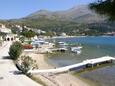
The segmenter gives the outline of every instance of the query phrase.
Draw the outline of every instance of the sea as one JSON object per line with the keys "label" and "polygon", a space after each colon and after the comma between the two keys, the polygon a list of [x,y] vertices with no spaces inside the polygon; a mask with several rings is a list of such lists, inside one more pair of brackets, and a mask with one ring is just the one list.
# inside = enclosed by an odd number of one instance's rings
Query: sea
{"label": "sea", "polygon": [[[50,41],[61,42],[65,42],[72,45],[68,46],[71,47],[76,46],[80,46],[84,47],[80,50],[82,51],[81,54],[78,55],[78,54],[70,52],[71,51],[67,51],[63,53],[58,53],[47,56],[50,57],[47,60],[49,64],[54,65],[57,67],[61,67],[73,64],[79,63],[83,61],[84,60],[88,59],[97,58],[105,56],[110,56],[115,57],[115,36],[95,36],[97,37],[93,36],[88,36],[86,37],[81,37],[65,38],[57,38],[49,40]],[[80,73],[79,75],[80,77],[88,80],[95,83],[98,83],[97,86],[115,86],[115,62],[111,63],[113,64],[109,64],[102,67],[97,68],[90,70],[86,70]],[[77,76],[77,73],[76,74]]]}

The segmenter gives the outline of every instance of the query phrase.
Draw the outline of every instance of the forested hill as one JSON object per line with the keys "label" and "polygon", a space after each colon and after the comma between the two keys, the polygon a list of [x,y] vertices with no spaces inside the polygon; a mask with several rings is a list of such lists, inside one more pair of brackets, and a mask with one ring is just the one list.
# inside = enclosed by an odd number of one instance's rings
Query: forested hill
{"label": "forested hill", "polygon": [[[114,23],[108,23],[106,22],[106,18],[105,16],[101,16],[92,11],[87,7],[89,6],[83,5],[79,5],[81,6],[76,6],[67,10],[61,11],[54,11],[56,12],[45,10],[40,10],[29,15],[25,17],[20,19],[16,19],[8,20],[8,22],[13,23],[26,25],[30,27],[41,29],[48,31],[55,32],[66,32],[66,33],[75,35],[78,34],[85,34],[83,33],[90,35],[100,34],[105,33],[110,31],[114,31],[113,24]],[[105,23],[106,25],[108,27],[105,27]]]}

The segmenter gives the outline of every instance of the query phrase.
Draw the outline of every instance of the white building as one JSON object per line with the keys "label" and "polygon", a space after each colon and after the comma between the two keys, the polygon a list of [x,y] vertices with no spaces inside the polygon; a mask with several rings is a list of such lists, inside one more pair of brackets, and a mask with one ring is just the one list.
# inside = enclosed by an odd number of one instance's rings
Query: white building
{"label": "white building", "polygon": [[15,35],[13,34],[7,34],[4,39],[6,40],[4,41],[11,41],[15,40]]}
{"label": "white building", "polygon": [[[15,36],[16,35],[12,34],[11,29],[7,28],[4,24],[0,24],[0,32],[6,33],[5,37],[4,35],[4,40],[7,41],[12,41],[16,38],[14,38]],[[3,37],[0,38],[1,40],[2,38]]]}
{"label": "white building", "polygon": [[62,34],[61,32],[61,36],[67,36],[67,34],[63,32]]}
{"label": "white building", "polygon": [[3,40],[2,36],[0,36],[0,41]]}
{"label": "white building", "polygon": [[6,28],[5,25],[0,23],[0,28]]}
{"label": "white building", "polygon": [[0,24],[0,32],[6,33],[10,34],[8,33],[11,33],[11,29],[7,28],[4,24]]}

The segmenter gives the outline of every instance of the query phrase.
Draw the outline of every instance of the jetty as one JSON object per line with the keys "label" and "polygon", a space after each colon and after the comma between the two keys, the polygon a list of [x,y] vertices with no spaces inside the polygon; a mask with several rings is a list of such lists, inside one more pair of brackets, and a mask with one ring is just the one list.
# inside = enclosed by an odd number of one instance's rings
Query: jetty
{"label": "jetty", "polygon": [[90,67],[96,66],[97,65],[105,63],[110,63],[115,60],[115,58],[113,57],[107,56],[102,57],[93,59],[89,59],[85,60],[80,63],[75,64],[63,67],[53,69],[49,69],[39,70],[41,69],[35,70],[30,70],[27,72],[33,74],[46,73],[61,73],[71,71],[73,71],[85,68]]}

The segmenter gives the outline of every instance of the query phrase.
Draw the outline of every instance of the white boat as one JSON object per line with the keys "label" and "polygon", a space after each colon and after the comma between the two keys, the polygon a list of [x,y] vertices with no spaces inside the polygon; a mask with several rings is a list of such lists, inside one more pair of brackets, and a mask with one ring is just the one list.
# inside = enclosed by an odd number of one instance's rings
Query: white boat
{"label": "white boat", "polygon": [[81,52],[82,46],[77,46],[79,47],[71,47],[71,51],[75,53],[80,54]]}
{"label": "white boat", "polygon": [[64,42],[59,42],[57,43],[61,46],[67,46],[68,44]]}

